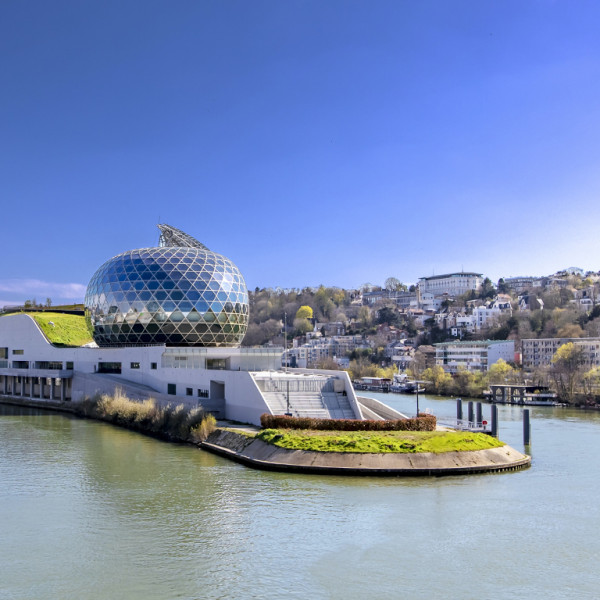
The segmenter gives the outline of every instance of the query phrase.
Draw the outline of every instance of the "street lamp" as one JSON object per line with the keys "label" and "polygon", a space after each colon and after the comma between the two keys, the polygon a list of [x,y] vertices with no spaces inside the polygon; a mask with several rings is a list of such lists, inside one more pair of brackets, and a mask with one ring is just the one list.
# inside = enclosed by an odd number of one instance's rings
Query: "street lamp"
{"label": "street lamp", "polygon": [[416,383],[416,416],[418,419],[419,413],[419,384],[422,383],[429,383],[429,381],[423,380],[415,380],[414,383]]}

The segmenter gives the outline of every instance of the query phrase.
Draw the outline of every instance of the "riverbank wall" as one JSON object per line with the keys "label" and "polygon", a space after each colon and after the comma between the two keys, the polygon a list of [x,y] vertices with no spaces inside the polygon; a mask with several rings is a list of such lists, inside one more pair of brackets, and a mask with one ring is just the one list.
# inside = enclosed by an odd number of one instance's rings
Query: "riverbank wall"
{"label": "riverbank wall", "polygon": [[256,469],[314,474],[377,476],[440,476],[511,471],[526,468],[531,465],[531,458],[506,445],[499,448],[485,450],[461,452],[433,453],[386,453],[382,454],[317,452],[284,449],[255,438],[247,433],[219,427],[199,446],[203,449]]}

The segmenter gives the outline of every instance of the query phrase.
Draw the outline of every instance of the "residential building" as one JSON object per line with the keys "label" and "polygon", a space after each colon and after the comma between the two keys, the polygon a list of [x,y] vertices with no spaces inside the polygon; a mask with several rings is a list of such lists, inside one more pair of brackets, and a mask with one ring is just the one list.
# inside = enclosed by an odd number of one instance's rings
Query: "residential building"
{"label": "residential building", "polygon": [[583,351],[583,364],[589,368],[600,366],[600,338],[596,337],[594,338],[555,338],[521,339],[521,348],[523,367],[529,369],[550,365],[554,355],[560,346],[571,342]]}
{"label": "residential building", "polygon": [[439,343],[434,345],[436,350],[436,363],[449,373],[455,373],[461,369],[472,371],[487,371],[491,365],[501,359],[508,361],[514,361],[514,341],[496,341],[488,340],[486,341],[460,341]]}
{"label": "residential building", "polygon": [[507,288],[519,294],[523,292],[534,288],[543,287],[545,283],[545,278],[541,277],[525,276],[514,277],[504,278],[504,283]]}

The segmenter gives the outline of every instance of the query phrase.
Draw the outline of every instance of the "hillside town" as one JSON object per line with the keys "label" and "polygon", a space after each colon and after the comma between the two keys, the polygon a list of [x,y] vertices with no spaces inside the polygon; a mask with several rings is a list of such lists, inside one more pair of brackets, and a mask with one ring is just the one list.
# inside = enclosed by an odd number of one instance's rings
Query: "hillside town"
{"label": "hillside town", "polygon": [[286,345],[285,361],[288,367],[346,369],[356,381],[366,377],[392,378],[401,374],[409,378],[428,380],[427,391],[480,396],[491,384],[499,381],[554,389],[565,402],[594,404],[600,387],[600,274],[570,267],[551,275],[502,278],[495,284],[481,273],[459,272],[420,278],[417,284],[408,286],[390,276],[381,287],[366,284],[355,290],[322,287],[299,290],[257,289],[250,293],[251,322],[243,345]]}

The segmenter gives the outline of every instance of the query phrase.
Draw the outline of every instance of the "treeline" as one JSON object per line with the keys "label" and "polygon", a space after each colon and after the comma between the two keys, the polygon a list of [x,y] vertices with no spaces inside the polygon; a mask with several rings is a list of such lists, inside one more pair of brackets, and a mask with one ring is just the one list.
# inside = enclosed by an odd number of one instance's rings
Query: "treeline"
{"label": "treeline", "polygon": [[250,320],[247,332],[243,342],[244,346],[261,345],[282,337],[284,320],[287,324],[287,330],[288,336],[292,337],[297,333],[294,324],[297,313],[302,306],[309,306],[312,310],[314,320],[324,323],[338,321],[346,323],[350,317],[349,311],[353,317],[355,312],[350,305],[355,292],[333,287],[320,286],[319,288],[309,288],[286,290],[265,288],[249,291],[250,311]]}

